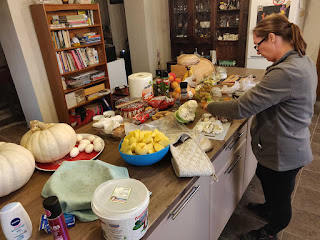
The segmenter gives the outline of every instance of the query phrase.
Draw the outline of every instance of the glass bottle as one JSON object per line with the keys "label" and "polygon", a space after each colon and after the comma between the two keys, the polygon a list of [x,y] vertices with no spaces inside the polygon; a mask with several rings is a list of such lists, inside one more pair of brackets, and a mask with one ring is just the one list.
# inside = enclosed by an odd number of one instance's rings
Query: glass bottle
{"label": "glass bottle", "polygon": [[188,99],[188,91],[187,93],[188,82],[180,82],[181,93],[180,102],[181,104],[185,103]]}

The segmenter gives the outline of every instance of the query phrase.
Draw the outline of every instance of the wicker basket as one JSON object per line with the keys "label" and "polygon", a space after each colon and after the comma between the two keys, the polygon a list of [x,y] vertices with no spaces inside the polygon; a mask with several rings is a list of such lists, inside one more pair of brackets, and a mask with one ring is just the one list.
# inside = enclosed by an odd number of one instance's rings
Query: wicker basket
{"label": "wicker basket", "polygon": [[[214,66],[211,61],[208,60],[204,58],[200,58],[200,62],[198,64],[190,66],[196,76],[196,80],[198,84],[204,77],[211,75],[214,71]],[[182,81],[184,75],[186,71],[187,70],[185,66],[176,65],[172,65],[171,68],[171,72],[175,73],[177,77],[181,78]]]}
{"label": "wicker basket", "polygon": [[199,63],[195,65],[194,64],[191,68],[196,76],[197,83],[198,83],[206,77],[212,74],[213,74],[214,70],[214,66],[211,61],[208,60],[204,58],[201,58]]}

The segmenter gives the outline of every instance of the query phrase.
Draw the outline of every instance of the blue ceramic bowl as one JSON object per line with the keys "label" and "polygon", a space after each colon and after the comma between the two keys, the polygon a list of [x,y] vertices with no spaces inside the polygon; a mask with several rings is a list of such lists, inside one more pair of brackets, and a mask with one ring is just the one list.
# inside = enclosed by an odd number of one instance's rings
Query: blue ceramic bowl
{"label": "blue ceramic bowl", "polygon": [[124,140],[122,140],[119,145],[118,149],[121,156],[127,163],[137,166],[146,166],[151,165],[160,161],[166,155],[169,150],[169,145],[163,149],[157,152],[151,154],[141,155],[131,155],[125,154],[120,151],[121,145],[123,141]]}

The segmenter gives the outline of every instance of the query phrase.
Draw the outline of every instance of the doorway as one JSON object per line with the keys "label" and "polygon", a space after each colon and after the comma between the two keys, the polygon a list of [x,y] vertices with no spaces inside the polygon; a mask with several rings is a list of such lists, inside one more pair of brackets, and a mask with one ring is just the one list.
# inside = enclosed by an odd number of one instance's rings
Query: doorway
{"label": "doorway", "polygon": [[11,76],[9,68],[6,61],[5,56],[3,52],[1,44],[0,45],[0,128],[9,125],[13,123],[24,121],[25,123],[25,118],[21,107],[17,92]]}

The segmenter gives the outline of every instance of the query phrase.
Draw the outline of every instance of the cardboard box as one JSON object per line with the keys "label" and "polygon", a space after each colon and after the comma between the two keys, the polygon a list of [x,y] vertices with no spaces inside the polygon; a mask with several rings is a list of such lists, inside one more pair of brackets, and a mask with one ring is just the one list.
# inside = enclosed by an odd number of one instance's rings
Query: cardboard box
{"label": "cardboard box", "polygon": [[85,96],[98,92],[105,89],[105,85],[103,82],[102,84],[96,85],[92,87],[84,89],[84,92]]}
{"label": "cardboard box", "polygon": [[74,92],[70,92],[72,93],[65,94],[65,99],[67,104],[67,108],[69,109],[76,106],[77,104],[76,97]]}

